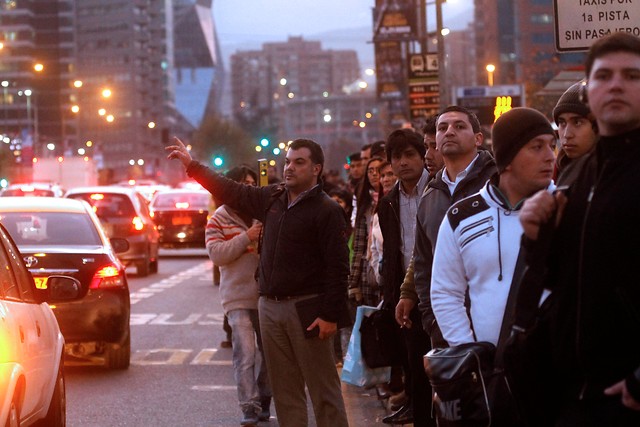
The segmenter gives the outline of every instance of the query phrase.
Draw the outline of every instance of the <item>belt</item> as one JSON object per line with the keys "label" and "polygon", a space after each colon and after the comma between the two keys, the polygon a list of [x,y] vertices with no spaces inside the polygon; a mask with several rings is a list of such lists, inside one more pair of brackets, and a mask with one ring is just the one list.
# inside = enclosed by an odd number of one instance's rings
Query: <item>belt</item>
{"label": "belt", "polygon": [[266,298],[267,299],[275,301],[285,301],[298,299],[303,298],[310,298],[318,295],[320,294],[316,294],[294,295],[286,296],[280,295],[276,295],[262,294],[261,296]]}

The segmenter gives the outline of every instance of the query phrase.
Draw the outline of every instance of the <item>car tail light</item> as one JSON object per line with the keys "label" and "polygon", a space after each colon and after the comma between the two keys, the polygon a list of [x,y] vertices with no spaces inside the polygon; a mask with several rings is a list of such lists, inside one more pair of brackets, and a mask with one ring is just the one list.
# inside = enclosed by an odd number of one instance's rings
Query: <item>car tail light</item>
{"label": "car tail light", "polygon": [[124,287],[125,284],[122,271],[116,265],[112,264],[103,267],[94,274],[89,289],[100,289],[119,288]]}
{"label": "car tail light", "polygon": [[190,205],[188,202],[177,202],[175,205],[176,209],[188,209]]}
{"label": "car tail light", "polygon": [[142,231],[144,228],[144,223],[142,219],[140,217],[136,216],[132,218],[132,224],[134,228],[135,231]]}

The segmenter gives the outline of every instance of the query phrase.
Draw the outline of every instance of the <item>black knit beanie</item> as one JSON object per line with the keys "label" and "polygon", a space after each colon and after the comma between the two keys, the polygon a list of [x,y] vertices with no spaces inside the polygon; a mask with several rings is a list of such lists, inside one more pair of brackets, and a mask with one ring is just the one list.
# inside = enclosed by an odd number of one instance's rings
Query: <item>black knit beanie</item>
{"label": "black knit beanie", "polygon": [[495,122],[491,130],[492,140],[492,147],[497,167],[499,173],[503,172],[524,145],[537,136],[545,134],[555,135],[553,128],[545,116],[537,110],[524,107],[514,108],[501,115]]}
{"label": "black knit beanie", "polygon": [[581,116],[587,117],[590,112],[588,105],[580,100],[580,96],[581,86],[583,86],[583,82],[577,82],[567,89],[559,99],[553,111],[553,117],[555,122],[558,123],[559,115],[568,112],[577,114]]}

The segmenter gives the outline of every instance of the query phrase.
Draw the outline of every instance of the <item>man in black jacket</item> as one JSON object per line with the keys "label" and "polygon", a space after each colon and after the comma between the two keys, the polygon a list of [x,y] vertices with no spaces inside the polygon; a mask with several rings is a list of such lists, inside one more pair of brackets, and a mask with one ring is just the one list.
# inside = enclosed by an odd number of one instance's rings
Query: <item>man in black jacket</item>
{"label": "man in black jacket", "polygon": [[[552,292],[547,303],[550,337],[540,346],[550,350],[552,365],[544,370],[551,370],[554,383],[547,383],[547,390],[559,393],[548,400],[558,406],[552,422],[553,426],[640,426],[640,353],[637,349],[640,335],[640,284],[638,277],[640,229],[637,222],[640,217],[640,60],[640,39],[627,33],[619,32],[599,39],[591,47],[586,60],[587,93],[589,106],[597,121],[600,137],[595,150],[588,155],[580,173],[565,196],[541,191],[524,204],[520,217],[526,237],[522,242],[529,253],[534,253],[541,225],[556,217],[550,253],[546,260],[548,275],[545,284]],[[541,377],[549,372],[538,372]]]}
{"label": "man in black jacket", "polygon": [[[323,427],[348,426],[341,388],[333,355],[333,340],[328,339],[336,333],[338,320],[346,309],[347,300],[348,254],[346,235],[347,224],[341,207],[322,190],[321,176],[324,162],[324,155],[320,146],[311,140],[299,139],[292,142],[287,152],[284,171],[284,186],[273,185],[261,188],[243,185],[227,179],[192,159],[184,144],[176,138],[174,145],[166,147],[169,159],[178,159],[185,166],[187,173],[212,193],[217,200],[263,222],[263,234],[259,273],[260,296],[258,309],[264,350],[279,424],[284,427],[303,427],[308,425],[305,388],[306,383],[312,401],[317,425]],[[319,295],[317,308],[318,315],[308,324],[302,324],[297,309],[302,301],[309,300]],[[305,332],[315,333],[316,337],[305,338]]]}
{"label": "man in black jacket", "polygon": [[[378,206],[379,222],[383,237],[383,250],[381,268],[381,279],[384,297],[384,306],[392,313],[397,302],[400,285],[413,250],[413,242],[418,204],[428,180],[428,173],[424,166],[423,160],[426,149],[423,144],[423,138],[411,129],[399,129],[390,134],[385,145],[386,154],[394,172],[398,178],[398,182],[391,191],[380,200]],[[410,401],[395,413],[385,418],[383,422],[390,424],[404,424],[413,422],[415,427],[435,426],[435,421],[431,419],[427,403],[430,399],[431,392],[428,381],[422,365],[422,356],[426,353],[428,340],[425,333],[419,328],[409,330],[405,329],[402,333],[407,357],[403,365],[405,373],[405,392]]]}

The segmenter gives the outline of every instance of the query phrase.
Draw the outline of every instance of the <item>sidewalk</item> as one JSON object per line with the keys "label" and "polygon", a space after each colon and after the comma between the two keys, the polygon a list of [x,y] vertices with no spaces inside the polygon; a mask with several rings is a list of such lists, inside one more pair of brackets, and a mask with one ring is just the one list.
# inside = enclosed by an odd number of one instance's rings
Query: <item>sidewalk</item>
{"label": "sidewalk", "polygon": [[369,389],[354,386],[343,382],[342,385],[342,391],[348,417],[350,427],[361,427],[378,425],[385,426],[380,420],[392,412],[386,410],[385,406],[387,402],[386,400],[378,400],[375,388]]}

